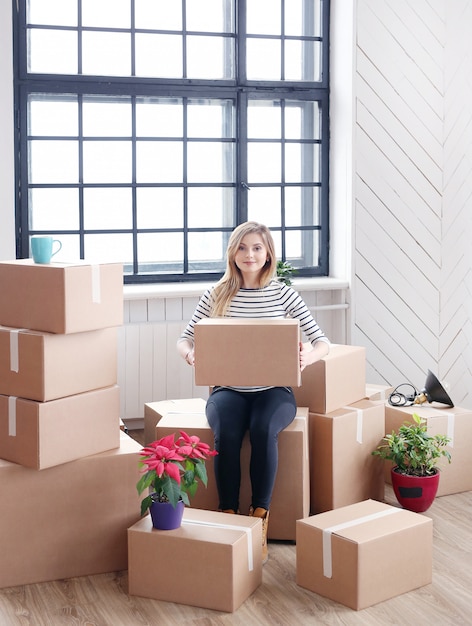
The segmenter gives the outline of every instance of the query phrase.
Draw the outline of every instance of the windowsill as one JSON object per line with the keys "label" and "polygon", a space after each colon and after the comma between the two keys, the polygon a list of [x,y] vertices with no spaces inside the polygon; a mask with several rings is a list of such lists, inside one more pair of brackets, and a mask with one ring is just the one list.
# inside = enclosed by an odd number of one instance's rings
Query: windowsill
{"label": "windowsill", "polygon": [[[138,300],[168,298],[200,297],[205,290],[214,284],[214,282],[195,283],[174,283],[131,285],[124,285],[124,300]],[[341,279],[326,277],[320,278],[305,278],[293,279],[293,287],[298,291],[311,291],[332,290],[347,289],[349,285],[348,281]]]}

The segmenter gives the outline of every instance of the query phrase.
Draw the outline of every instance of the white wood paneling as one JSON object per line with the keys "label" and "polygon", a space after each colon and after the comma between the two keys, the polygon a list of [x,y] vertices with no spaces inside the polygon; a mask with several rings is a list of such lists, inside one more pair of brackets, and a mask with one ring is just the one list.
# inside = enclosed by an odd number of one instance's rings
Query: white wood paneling
{"label": "white wood paneling", "polygon": [[421,389],[429,368],[443,381],[448,383],[451,396],[457,405],[472,408],[472,277],[470,245],[472,234],[472,48],[470,33],[472,22],[472,3],[464,0],[358,0],[355,21],[355,105],[354,277],[352,289],[352,343],[367,346],[367,377],[369,381],[396,385],[407,381]]}

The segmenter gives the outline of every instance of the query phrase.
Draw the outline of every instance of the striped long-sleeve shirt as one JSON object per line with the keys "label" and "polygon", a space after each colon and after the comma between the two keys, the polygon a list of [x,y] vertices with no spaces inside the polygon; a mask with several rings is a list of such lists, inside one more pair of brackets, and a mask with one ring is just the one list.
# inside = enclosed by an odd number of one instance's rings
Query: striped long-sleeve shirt
{"label": "striped long-sleeve shirt", "polygon": [[[234,318],[262,318],[271,319],[289,317],[299,320],[301,330],[312,345],[319,341],[330,342],[318,325],[301,297],[293,288],[273,279],[268,286],[258,289],[240,289],[233,298],[227,312],[227,317]],[[179,339],[186,339],[193,343],[194,339],[194,325],[202,319],[210,317],[211,305],[211,295],[212,287],[203,293],[191,319]],[[253,391],[261,388],[252,388]]]}

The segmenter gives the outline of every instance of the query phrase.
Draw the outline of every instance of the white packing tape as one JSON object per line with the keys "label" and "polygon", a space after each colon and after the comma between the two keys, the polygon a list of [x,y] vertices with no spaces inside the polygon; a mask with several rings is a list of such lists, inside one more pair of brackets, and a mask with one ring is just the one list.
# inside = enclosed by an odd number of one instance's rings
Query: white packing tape
{"label": "white packing tape", "polygon": [[19,372],[19,334],[23,329],[13,329],[9,331],[10,337],[10,370],[17,373]]}
{"label": "white packing tape", "polygon": [[384,517],[391,514],[401,512],[402,509],[393,507],[367,515],[342,523],[327,528],[322,531],[322,547],[323,569],[323,575],[328,578],[332,578],[332,534],[350,527]]}
{"label": "white packing tape", "polygon": [[183,519],[181,524],[190,525],[196,525],[205,526],[213,528],[219,528],[240,531],[246,534],[247,541],[247,545],[248,567],[249,571],[253,571],[254,567],[252,547],[252,529],[244,526],[224,524],[204,521],[205,520],[195,520]]}
{"label": "white packing tape", "polygon": [[16,403],[17,397],[10,396],[8,400],[8,432],[9,436],[16,436]]}
{"label": "white packing tape", "polygon": [[100,264],[91,264],[92,282],[92,302],[95,303],[100,304],[101,300],[101,295],[100,272]]}
{"label": "white packing tape", "polygon": [[437,417],[446,417],[447,419],[446,433],[444,433],[450,440],[449,444],[448,444],[451,448],[454,447],[455,418],[455,413],[453,412],[436,409],[433,409],[435,413],[431,416],[433,420]]}
{"label": "white packing tape", "polygon": [[351,406],[344,406],[343,409],[357,412],[356,435],[356,441],[361,444],[363,441],[363,409],[356,408]]}
{"label": "white packing tape", "polygon": [[309,451],[308,432],[308,428],[307,419],[306,415],[296,415],[295,419],[303,421],[304,425],[304,438],[305,458],[308,459],[309,457]]}

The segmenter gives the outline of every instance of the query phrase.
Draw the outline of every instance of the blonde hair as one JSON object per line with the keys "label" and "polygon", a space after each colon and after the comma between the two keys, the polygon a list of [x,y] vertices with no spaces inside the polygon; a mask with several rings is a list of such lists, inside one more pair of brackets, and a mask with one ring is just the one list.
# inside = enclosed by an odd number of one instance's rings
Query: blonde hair
{"label": "blonde hair", "polygon": [[235,263],[235,256],[243,239],[246,235],[255,233],[260,235],[267,250],[267,261],[260,272],[259,279],[259,287],[262,288],[268,285],[274,278],[276,274],[277,262],[275,252],[275,247],[272,235],[269,229],[264,225],[253,221],[249,221],[241,224],[233,230],[228,243],[226,255],[227,256],[225,273],[215,286],[212,292],[212,304],[211,317],[221,317],[226,315],[231,300],[241,287],[243,283],[243,278],[240,270]]}

